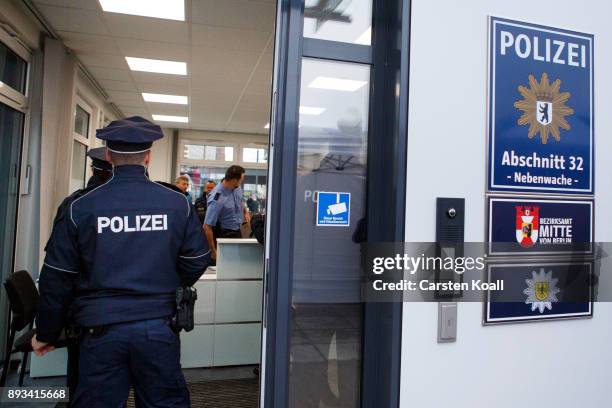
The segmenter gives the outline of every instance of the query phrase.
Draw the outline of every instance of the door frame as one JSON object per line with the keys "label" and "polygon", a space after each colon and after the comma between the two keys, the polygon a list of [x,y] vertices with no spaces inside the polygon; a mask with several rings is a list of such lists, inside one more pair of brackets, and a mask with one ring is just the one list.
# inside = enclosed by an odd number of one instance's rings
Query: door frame
{"label": "door frame", "polygon": [[[21,128],[21,138],[19,142],[19,156],[16,173],[16,206],[14,223],[13,244],[11,259],[11,274],[15,272],[16,256],[19,244],[20,207],[21,201],[21,195],[25,193],[22,189],[28,177],[27,168],[24,164],[24,158],[27,157],[29,146],[30,118],[30,99],[32,76],[32,51],[1,27],[0,28],[0,42],[24,60],[26,64],[25,81],[25,87],[23,93],[5,84],[0,91],[0,102],[14,110],[23,114],[23,122]],[[0,351],[4,357],[8,343],[12,314],[5,296],[0,304]]]}
{"label": "door frame", "polygon": [[[368,242],[404,242],[407,149],[410,9],[411,0],[373,0],[373,46],[367,46],[306,38],[302,35],[304,0],[278,0],[277,11],[270,133],[268,187],[268,205],[266,233],[264,287],[264,310],[262,329],[262,360],[260,405],[265,408],[283,408],[287,406],[291,320],[290,314],[292,285],[294,214],[298,135],[301,65],[302,57],[371,64],[370,115],[368,146],[368,181],[367,190]],[[394,303],[364,303],[361,407],[399,407],[399,395],[401,356],[402,303],[400,298]]]}

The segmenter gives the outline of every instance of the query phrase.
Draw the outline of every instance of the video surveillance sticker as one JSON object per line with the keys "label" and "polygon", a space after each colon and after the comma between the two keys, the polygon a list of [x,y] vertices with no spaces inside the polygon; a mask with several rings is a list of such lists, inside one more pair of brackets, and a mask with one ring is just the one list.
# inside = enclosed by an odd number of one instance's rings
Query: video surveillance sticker
{"label": "video surveillance sticker", "polygon": [[350,226],[350,193],[338,192],[318,192],[316,226],[342,226],[346,227]]}

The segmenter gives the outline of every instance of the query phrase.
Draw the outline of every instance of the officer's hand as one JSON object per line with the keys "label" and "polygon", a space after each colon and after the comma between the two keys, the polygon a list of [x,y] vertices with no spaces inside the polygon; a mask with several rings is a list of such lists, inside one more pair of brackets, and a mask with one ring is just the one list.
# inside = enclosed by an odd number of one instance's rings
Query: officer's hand
{"label": "officer's hand", "polygon": [[212,249],[211,252],[211,258],[214,260],[216,260],[217,256],[217,251],[214,249]]}
{"label": "officer's hand", "polygon": [[49,352],[54,350],[56,348],[52,345],[47,343],[41,342],[38,341],[36,335],[34,335],[31,341],[32,348],[36,355],[41,356],[42,356]]}
{"label": "officer's hand", "polygon": [[250,224],[251,220],[251,215],[247,210],[247,213],[246,211],[244,215],[245,223],[246,223]]}

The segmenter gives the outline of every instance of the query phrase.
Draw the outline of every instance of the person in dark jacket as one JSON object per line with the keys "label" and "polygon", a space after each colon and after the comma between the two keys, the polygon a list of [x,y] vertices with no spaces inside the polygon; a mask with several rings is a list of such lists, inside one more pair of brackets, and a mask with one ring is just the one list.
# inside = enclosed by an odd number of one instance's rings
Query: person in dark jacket
{"label": "person in dark jacket", "polygon": [[[92,176],[88,180],[86,188],[77,190],[63,200],[57,210],[53,223],[54,226],[61,222],[66,215],[66,210],[70,205],[74,201],[91,190],[103,184],[111,178],[112,174],[112,164],[105,159],[106,151],[106,147],[92,148],[87,152],[87,156],[91,159]],[[73,400],[78,380],[79,352],[78,339],[74,337],[69,337],[66,342],[67,354],[67,374],[66,378],[69,391],[69,403]],[[72,328],[73,324],[72,312],[68,310],[67,323],[68,328]],[[46,251],[49,244],[48,242],[45,251]]]}
{"label": "person in dark jacket", "polygon": [[216,182],[212,180],[207,180],[203,189],[202,195],[196,200],[194,205],[196,209],[199,218],[202,225],[204,225],[205,218],[207,209],[207,201],[210,193],[216,186]]}
{"label": "person in dark jacket", "polygon": [[251,226],[252,234],[262,246],[265,242],[265,215],[261,214],[258,214],[252,217]]}

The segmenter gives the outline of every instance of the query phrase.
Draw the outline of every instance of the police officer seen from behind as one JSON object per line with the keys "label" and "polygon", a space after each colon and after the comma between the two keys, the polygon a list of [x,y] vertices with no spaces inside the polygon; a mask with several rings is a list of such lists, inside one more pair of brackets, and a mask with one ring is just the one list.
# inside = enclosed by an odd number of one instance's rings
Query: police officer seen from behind
{"label": "police officer seen from behind", "polygon": [[106,147],[92,148],[87,152],[87,156],[91,158],[91,163],[92,175],[88,180],[86,188],[77,190],[63,200],[59,206],[54,219],[53,225],[56,225],[63,215],[66,209],[74,200],[90,190],[106,182],[112,175],[112,165],[106,159]]}
{"label": "police officer seen from behind", "polygon": [[[97,137],[107,141],[107,158],[113,165],[113,175],[109,181],[83,195],[71,203],[66,215],[54,228],[40,276],[40,303],[36,321],[37,333],[32,340],[32,347],[37,354],[42,355],[51,350],[65,322],[66,310],[72,303],[76,322],[84,333],[80,342],[79,378],[74,403],[75,407],[123,407],[127,399],[130,387],[134,387],[138,407],[190,407],[189,395],[179,361],[180,347],[178,335],[169,324],[176,308],[175,293],[178,287],[193,285],[210,263],[210,253],[194,210],[184,195],[150,181],[146,175],[146,169],[151,159],[152,142],[163,137],[160,127],[140,117],[135,117],[114,121],[97,132]],[[76,294],[71,290],[76,284]]]}
{"label": "police officer seen from behind", "polygon": [[[112,176],[112,166],[110,162],[106,161],[106,147],[90,149],[86,155],[91,158],[91,162],[92,175],[88,181],[86,189],[79,189],[64,199],[58,208],[53,224],[55,226],[66,217],[66,211],[72,202],[93,189],[106,182]],[[66,335],[67,339],[66,344],[68,357],[67,362],[67,385],[69,389],[70,401],[73,400],[78,378],[79,353],[77,335],[78,331],[74,323],[73,312],[69,309],[67,312],[66,322],[67,330]],[[49,243],[44,249],[47,250]]]}
{"label": "police officer seen from behind", "polygon": [[242,200],[242,190],[240,186],[244,180],[245,170],[242,166],[232,165],[226,171],[224,179],[213,189],[209,195],[205,220],[204,225],[205,234],[214,259],[216,259],[216,238],[241,238],[241,233],[240,228],[243,222],[250,222],[250,215]]}

